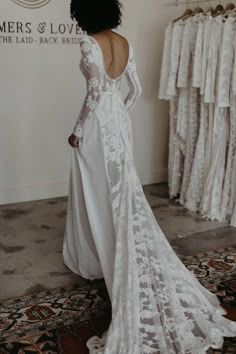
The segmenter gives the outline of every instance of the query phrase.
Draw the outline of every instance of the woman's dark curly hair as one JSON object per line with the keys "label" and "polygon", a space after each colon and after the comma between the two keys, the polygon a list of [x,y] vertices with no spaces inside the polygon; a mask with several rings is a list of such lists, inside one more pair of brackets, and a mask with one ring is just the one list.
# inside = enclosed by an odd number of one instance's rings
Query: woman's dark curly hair
{"label": "woman's dark curly hair", "polygon": [[100,32],[104,30],[117,28],[121,23],[122,11],[121,13],[122,4],[117,0],[71,0],[71,4],[70,9],[72,19],[77,21],[81,29],[89,34],[94,34]]}

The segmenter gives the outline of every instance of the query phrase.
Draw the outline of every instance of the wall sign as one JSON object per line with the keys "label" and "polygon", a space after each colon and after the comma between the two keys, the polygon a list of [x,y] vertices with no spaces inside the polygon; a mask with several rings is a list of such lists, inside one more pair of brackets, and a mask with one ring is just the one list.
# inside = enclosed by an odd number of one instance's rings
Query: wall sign
{"label": "wall sign", "polygon": [[33,9],[38,8],[44,6],[50,2],[52,0],[10,0],[19,5],[23,7]]}
{"label": "wall sign", "polygon": [[[28,20],[12,20],[10,19],[0,20],[0,44],[9,45],[75,45],[79,45],[79,36],[81,35],[81,31],[76,21],[70,21],[69,23],[61,22],[60,23],[48,21],[48,12],[47,14],[47,19],[41,18],[41,21],[38,16],[35,17],[36,21],[32,18],[33,14],[32,11]],[[28,9],[38,9],[50,3],[53,0],[5,0],[7,1]],[[16,14],[17,12],[17,5],[16,7]],[[37,11],[33,12],[37,14]]]}
{"label": "wall sign", "polygon": [[68,23],[43,22],[35,23],[37,22],[7,21],[0,21],[0,44],[36,44],[45,45],[52,44],[56,45],[61,44],[78,44],[81,33],[80,29],[78,25],[75,21]]}

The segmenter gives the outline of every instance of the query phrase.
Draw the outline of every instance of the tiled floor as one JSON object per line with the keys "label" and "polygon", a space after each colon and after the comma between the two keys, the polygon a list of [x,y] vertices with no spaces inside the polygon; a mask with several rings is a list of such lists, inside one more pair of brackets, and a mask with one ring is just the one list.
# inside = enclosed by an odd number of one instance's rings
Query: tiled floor
{"label": "tiled floor", "polygon": [[[62,245],[66,215],[67,197],[53,199],[0,206],[0,287],[0,300],[29,294],[70,284],[82,284],[86,281],[70,272],[64,265],[62,259]],[[183,255],[193,254],[203,250],[209,250],[234,244],[236,239],[236,229],[220,223],[204,220],[197,214],[189,212],[175,202],[168,199],[168,192],[166,184],[144,186],[145,194],[161,227],[169,241],[180,250]],[[190,241],[183,243],[183,238]]]}

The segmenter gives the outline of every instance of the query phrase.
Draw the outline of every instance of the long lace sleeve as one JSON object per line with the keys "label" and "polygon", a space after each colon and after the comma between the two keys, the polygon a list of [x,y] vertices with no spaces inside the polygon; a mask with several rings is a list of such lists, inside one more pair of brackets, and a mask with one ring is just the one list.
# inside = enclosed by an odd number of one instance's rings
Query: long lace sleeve
{"label": "long lace sleeve", "polygon": [[91,115],[93,111],[96,107],[99,101],[100,97],[100,80],[101,76],[100,67],[97,54],[97,48],[94,44],[91,38],[87,36],[80,39],[81,57],[81,68],[84,75],[87,81],[87,93],[79,115],[75,124],[73,132],[74,135],[81,138],[83,135],[83,127],[86,121]]}
{"label": "long lace sleeve", "polygon": [[183,34],[181,51],[180,55],[178,72],[177,87],[183,88],[188,86],[188,81],[190,68],[191,50],[191,38],[193,22],[191,17],[190,19],[186,20],[185,25],[183,30]]}
{"label": "long lace sleeve", "polygon": [[142,94],[142,90],[139,78],[137,73],[136,64],[132,47],[130,49],[131,51],[128,65],[125,74],[128,83],[129,89],[129,91],[124,101],[125,106],[128,112],[129,111],[133,108],[133,107],[137,101],[138,97]]}
{"label": "long lace sleeve", "polygon": [[221,47],[221,56],[219,73],[218,94],[218,103],[219,107],[230,107],[230,93],[232,68],[234,56],[233,46],[235,34],[235,19],[231,17],[230,16],[224,25],[223,37]]}
{"label": "long lace sleeve", "polygon": [[178,73],[179,63],[181,54],[182,40],[184,28],[182,22],[178,22],[174,24],[173,25],[172,34],[172,38],[170,52],[170,62],[168,79],[167,84],[167,95],[172,98],[176,96],[177,92],[176,84]]}
{"label": "long lace sleeve", "polygon": [[169,77],[171,61],[171,54],[173,27],[172,23],[169,23],[166,29],[164,38],[164,42],[162,58],[162,62],[160,75],[159,96],[160,99],[170,100],[171,96],[170,97],[167,93],[167,88]]}

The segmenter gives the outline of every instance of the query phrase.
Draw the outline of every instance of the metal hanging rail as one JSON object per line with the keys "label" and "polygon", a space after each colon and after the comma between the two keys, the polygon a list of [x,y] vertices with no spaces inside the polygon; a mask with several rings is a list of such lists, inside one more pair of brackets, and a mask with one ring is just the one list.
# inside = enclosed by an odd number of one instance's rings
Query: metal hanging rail
{"label": "metal hanging rail", "polygon": [[197,0],[193,1],[191,0],[189,1],[176,1],[172,3],[168,3],[165,5],[169,6],[173,6],[188,5],[202,3],[208,3],[210,6],[213,1],[218,1],[216,2],[221,3],[221,1],[217,0]]}

